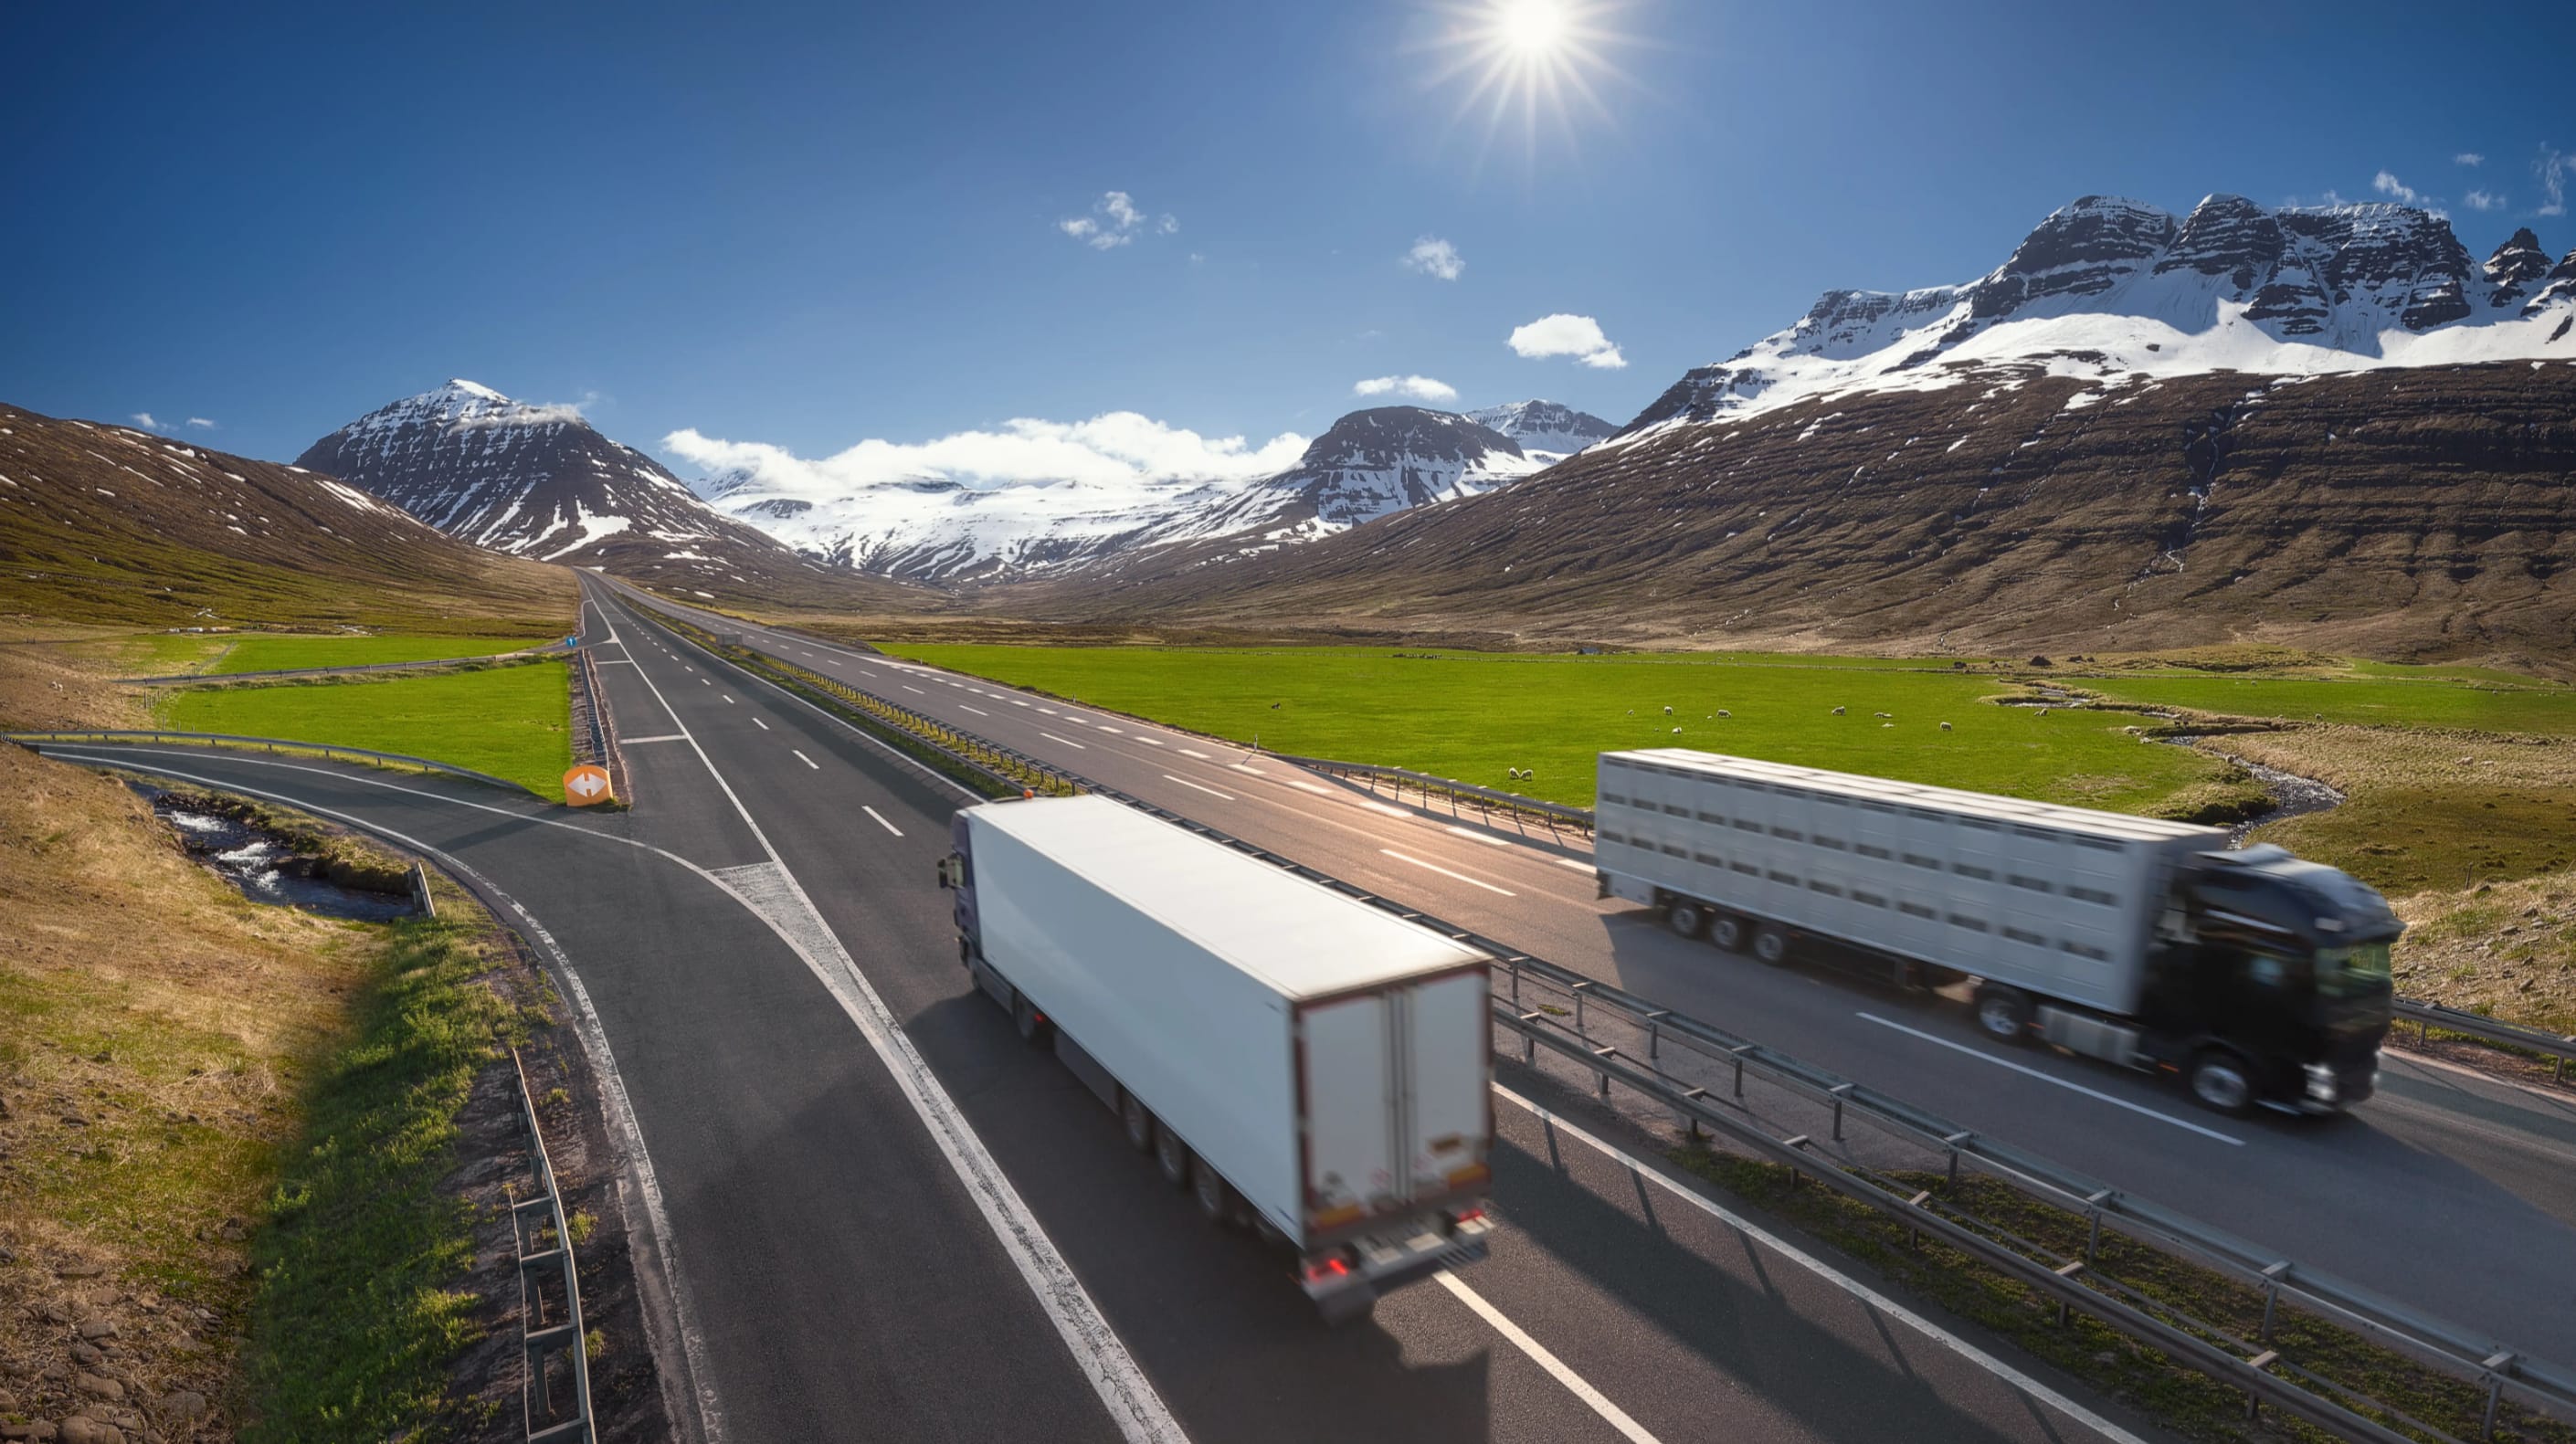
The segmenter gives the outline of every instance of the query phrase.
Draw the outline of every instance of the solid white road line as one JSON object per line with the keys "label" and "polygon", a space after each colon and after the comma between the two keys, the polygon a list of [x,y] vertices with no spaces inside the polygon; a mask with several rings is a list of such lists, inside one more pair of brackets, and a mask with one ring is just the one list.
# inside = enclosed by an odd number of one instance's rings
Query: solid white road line
{"label": "solid white road line", "polygon": [[871,806],[863,804],[861,809],[887,831],[895,836],[900,837],[904,835],[902,831],[880,814]]}
{"label": "solid white road line", "polygon": [[1659,1444],[1658,1439],[1497,1309],[1445,1269],[1434,1276],[1447,1289],[1633,1444]]}
{"label": "solid white road line", "polygon": [[765,721],[755,716],[752,720],[763,730],[770,730]]}
{"label": "solid white road line", "polygon": [[643,737],[619,738],[621,745],[639,745],[647,743],[653,743],[688,740],[683,733],[672,733]]}
{"label": "solid white road line", "polygon": [[1513,847],[1517,845],[1507,839],[1493,836],[1460,826],[1450,825],[1444,829],[1455,835],[1499,847]]}
{"label": "solid white road line", "polygon": [[1497,1083],[1492,1090],[1498,1097],[1534,1115],[1553,1132],[1579,1141],[1626,1167],[1632,1173],[1715,1218],[1739,1234],[1799,1266],[1877,1312],[1896,1319],[1992,1375],[2016,1391],[2056,1411],[2115,1444],[2147,1444],[2143,1439],[1943,1328],[1674,1179],[1662,1171]]}
{"label": "solid white road line", "polygon": [[2209,1138],[2235,1146],[2243,1146],[2244,1140],[2181,1118],[2049,1074],[2022,1064],[1994,1056],[1982,1050],[1860,1010],[1856,1015],[1866,1020],[1940,1046]]}
{"label": "solid white road line", "polygon": [[1518,896],[1511,891],[1396,850],[1382,847],[1378,850],[1385,855],[1506,897]]}
{"label": "solid white road line", "polygon": [[1176,749],[1182,754],[1200,760],[1213,760],[1209,755],[1191,748],[1184,747]]}
{"label": "solid white road line", "polygon": [[791,748],[791,753],[811,769],[819,770],[819,766],[799,750]]}
{"label": "solid white road line", "polygon": [[1163,774],[1165,779],[1228,801],[1238,801],[1234,796],[1170,774]]}
{"label": "solid white road line", "polygon": [[1076,742],[1042,731],[1040,735],[1049,740],[1080,750],[1087,750],[1084,744]]}
{"label": "solid white road line", "polygon": [[990,714],[966,704],[959,704],[961,710],[980,716],[989,717]]}

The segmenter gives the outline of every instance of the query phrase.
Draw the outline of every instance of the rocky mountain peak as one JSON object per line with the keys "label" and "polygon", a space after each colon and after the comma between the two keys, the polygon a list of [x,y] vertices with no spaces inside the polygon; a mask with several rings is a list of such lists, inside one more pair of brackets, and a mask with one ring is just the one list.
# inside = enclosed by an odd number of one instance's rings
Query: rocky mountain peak
{"label": "rocky mountain peak", "polygon": [[1524,454],[1517,441],[1463,415],[1407,405],[1363,409],[1343,416],[1307,447],[1298,470],[1334,468],[1384,468],[1410,460],[1468,462],[1495,452],[1519,460]]}
{"label": "rocky mountain peak", "polygon": [[2502,307],[2520,301],[2551,275],[2552,263],[2532,229],[2525,227],[2516,230],[2484,263],[2483,274],[2494,289],[2489,302],[2492,307]]}
{"label": "rocky mountain peak", "polygon": [[1616,432],[1615,424],[1553,401],[1534,399],[1467,412],[1467,418],[1520,444],[1524,454],[1534,459],[1556,460],[1572,454]]}

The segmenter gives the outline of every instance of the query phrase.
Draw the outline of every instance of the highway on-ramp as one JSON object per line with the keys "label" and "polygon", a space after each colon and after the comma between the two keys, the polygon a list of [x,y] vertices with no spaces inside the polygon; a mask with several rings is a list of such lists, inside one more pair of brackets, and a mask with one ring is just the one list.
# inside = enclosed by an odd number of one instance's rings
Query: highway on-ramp
{"label": "highway on-ramp", "polygon": [[1428,815],[1228,744],[1006,686],[650,599],[772,654],[1120,790],[1878,1089],[2541,1357],[2563,1356],[2576,1330],[2576,1273],[2531,1262],[2576,1256],[2576,1102],[2438,1063],[2385,1054],[2379,1094],[2339,1120],[2214,1116],[2150,1078],[2046,1050],[1996,1048],[1975,1032],[1955,999],[1911,997],[1809,970],[1777,970],[1665,932],[1646,909],[1596,899],[1588,851]]}
{"label": "highway on-ramp", "polygon": [[1610,1119],[1557,1120],[1545,1081],[1504,1069],[1492,1258],[1396,1294],[1360,1325],[1325,1328],[1273,1258],[1246,1236],[1213,1229],[1124,1144],[1115,1117],[969,985],[932,871],[962,794],[817,710],[722,665],[614,603],[584,609],[639,801],[625,814],[582,813],[457,779],[404,777],[324,762],[175,746],[43,746],[49,755],[233,788],[377,830],[454,868],[547,951],[603,1065],[654,1331],[687,1434],[720,1441],[840,1438],[1096,1440],[2056,1440],[2140,1437],[2026,1363],[2016,1365],[1667,1178]]}

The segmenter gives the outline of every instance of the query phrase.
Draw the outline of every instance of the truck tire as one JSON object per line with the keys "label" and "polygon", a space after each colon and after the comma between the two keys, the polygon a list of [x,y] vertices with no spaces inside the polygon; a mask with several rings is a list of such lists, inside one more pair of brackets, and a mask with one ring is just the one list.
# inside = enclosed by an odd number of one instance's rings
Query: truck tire
{"label": "truck tire", "polygon": [[1193,1196],[1200,1212],[1209,1222],[1222,1228],[1234,1226],[1239,1212],[1233,1188],[1203,1159],[1194,1160],[1191,1180]]}
{"label": "truck tire", "polygon": [[1974,1002],[1976,1021],[1981,1031],[1997,1041],[2017,1044],[2026,1040],[2033,1006],[2027,995],[2015,988],[1989,983],[1980,988]]}
{"label": "truck tire", "polygon": [[1190,1186],[1193,1160],[1192,1152],[1181,1139],[1166,1126],[1157,1124],[1155,1140],[1155,1155],[1158,1168],[1167,1183],[1177,1190]]}
{"label": "truck tire", "polygon": [[1761,961],[1772,966],[1785,966],[1790,960],[1790,939],[1786,930],[1774,924],[1763,923],[1755,927],[1752,940],[1752,953]]}
{"label": "truck tire", "polygon": [[1667,911],[1667,923],[1672,932],[1684,938],[1698,937],[1707,923],[1707,911],[1691,900],[1675,898],[1669,905]]}
{"label": "truck tire", "polygon": [[1136,1154],[1152,1153],[1157,1129],[1156,1120],[1135,1095],[1122,1089],[1120,1113],[1127,1140]]}
{"label": "truck tire", "polygon": [[1708,930],[1709,940],[1720,949],[1731,953],[1743,951],[1746,943],[1746,927],[1742,919],[1721,912],[1711,920]]}
{"label": "truck tire", "polygon": [[1050,1041],[1053,1027],[1025,996],[1014,990],[1013,996],[1012,1015],[1015,1028],[1022,1041],[1031,1046],[1040,1046]]}
{"label": "truck tire", "polygon": [[2185,1083],[2195,1102],[2213,1111],[2232,1116],[2244,1114],[2254,1101],[2254,1087],[2251,1071],[2239,1056],[2226,1048],[2210,1047],[2202,1050],[2193,1057],[2185,1073]]}

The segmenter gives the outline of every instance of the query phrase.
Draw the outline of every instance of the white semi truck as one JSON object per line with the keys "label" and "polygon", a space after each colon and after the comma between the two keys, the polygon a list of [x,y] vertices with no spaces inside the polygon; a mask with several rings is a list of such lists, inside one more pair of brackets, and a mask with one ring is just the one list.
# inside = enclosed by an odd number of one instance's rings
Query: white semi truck
{"label": "white semi truck", "polygon": [[1678,749],[1607,752],[1599,756],[1596,849],[1600,893],[1662,908],[1671,930],[1781,965],[1801,955],[1862,963],[1905,985],[1942,987],[1973,980],[1976,1023],[1999,1041],[2033,1038],[2138,1069],[2178,1076],[2202,1105],[2232,1113],[2259,1103],[2301,1113],[2332,1113],[2370,1095],[2391,1013],[2390,946],[2403,928],[2379,894],[2351,876],[2267,845],[2231,852],[2220,829]]}
{"label": "white semi truck", "polygon": [[962,960],[1032,1044],[1048,1044],[1121,1117],[1127,1140],[1216,1222],[1248,1224],[1295,1256],[1297,1281],[1333,1323],[1363,1316],[1388,1289],[1485,1256],[1493,1121],[1487,956],[1439,934],[1106,798],[1082,796],[987,803],[957,812],[938,880],[952,889]]}

